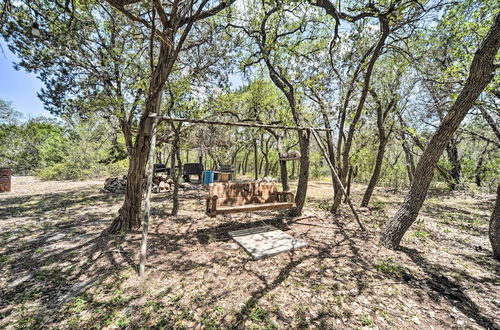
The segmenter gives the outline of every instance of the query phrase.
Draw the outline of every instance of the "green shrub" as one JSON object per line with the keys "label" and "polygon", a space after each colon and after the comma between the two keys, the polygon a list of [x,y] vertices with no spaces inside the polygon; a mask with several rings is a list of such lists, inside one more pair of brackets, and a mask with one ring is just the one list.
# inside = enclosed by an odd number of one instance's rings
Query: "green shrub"
{"label": "green shrub", "polygon": [[37,173],[37,177],[42,180],[81,180],[97,178],[101,178],[107,176],[119,176],[126,174],[127,164],[127,160],[119,161],[119,162],[107,165],[101,164],[89,164],[91,165],[66,162],[55,164],[41,170]]}

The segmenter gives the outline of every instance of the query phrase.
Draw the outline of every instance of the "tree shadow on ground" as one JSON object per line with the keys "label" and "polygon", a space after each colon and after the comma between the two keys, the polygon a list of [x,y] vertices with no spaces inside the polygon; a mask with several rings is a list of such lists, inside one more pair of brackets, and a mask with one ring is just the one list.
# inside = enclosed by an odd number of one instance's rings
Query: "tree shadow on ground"
{"label": "tree shadow on ground", "polygon": [[[494,317],[483,313],[477,304],[472,301],[465,292],[465,288],[456,282],[443,275],[444,266],[430,263],[425,258],[422,253],[414,249],[402,247],[401,251],[407,255],[427,276],[425,283],[426,287],[430,289],[426,291],[430,298],[437,302],[442,298],[446,300],[458,309],[469,318],[475,320],[477,324],[487,329],[500,329],[499,325],[494,322]],[[464,273],[460,274],[467,277],[468,282],[480,282],[484,284],[485,280],[479,280]],[[485,281],[497,282],[494,278]]]}
{"label": "tree shadow on ground", "polygon": [[445,205],[426,204],[422,210],[422,214],[438,219],[442,219],[439,222],[448,226],[451,226],[462,231],[466,231],[475,235],[483,236],[488,234],[487,228],[483,225],[489,221],[483,214]]}
{"label": "tree shadow on ground", "polygon": [[[306,261],[311,260],[319,264],[323,264],[326,260],[330,260],[347,258],[362,269],[370,269],[371,265],[369,261],[359,253],[358,243],[355,239],[362,240],[367,238],[367,233],[348,229],[346,225],[336,217],[334,223],[338,227],[339,239],[334,243],[315,238],[307,232],[299,237],[308,242],[310,253],[302,253],[299,251],[296,253],[290,253],[289,260],[280,270],[278,274],[270,282],[266,277],[253,272],[256,277],[260,280],[263,287],[251,293],[250,297],[237,313],[234,321],[230,326],[233,328],[239,328],[243,327],[246,320],[248,320],[253,310],[258,307],[260,300],[286,281],[297,268]],[[352,273],[356,281],[356,292],[350,294],[351,298],[356,296],[362,294],[366,287],[366,283],[363,277],[363,270],[359,270]],[[320,269],[314,271],[319,278],[325,276],[326,269]],[[313,321],[319,321],[332,315],[320,313]],[[348,253],[338,253],[335,249],[346,245]],[[285,225],[288,226],[302,220],[290,218]],[[315,224],[304,224],[316,227],[321,225]],[[279,314],[277,318],[281,318]]]}
{"label": "tree shadow on ground", "polygon": [[[221,274],[233,282],[241,274],[255,283],[242,293],[243,304],[234,312],[234,318],[227,322],[228,327],[243,328],[254,310],[275,290],[288,290],[286,280],[310,289],[316,280],[321,284],[325,278],[343,275],[344,271],[334,268],[337,262],[343,265],[351,277],[338,279],[354,286],[348,294],[352,297],[369,294],[371,275],[365,275],[375,268],[370,248],[375,248],[373,231],[364,233],[346,221],[346,217],[317,215],[311,217],[289,218],[280,213],[260,212],[253,216],[231,216],[211,219],[196,211],[189,215],[173,217],[158,212],[164,219],[155,218],[152,225],[148,250],[148,268],[152,279],[159,280],[170,277],[191,289],[206,291],[202,297],[183,306],[163,304],[163,319],[156,323],[157,327],[176,327],[176,316],[171,313],[189,311],[190,309],[207,311],[221,300],[221,296],[230,296],[231,288],[223,283],[219,287],[211,283],[200,283],[212,276]],[[119,291],[124,280],[119,273],[125,268],[135,275],[137,264],[136,253],[140,239],[140,231],[133,231],[127,236],[101,233],[114,215],[97,210],[84,210],[88,206],[114,206],[121,196],[99,194],[94,191],[74,191],[9,201],[24,209],[16,214],[35,221],[39,217],[55,217],[54,223],[46,228],[39,223],[33,229],[27,228],[4,240],[5,247],[0,256],[15,256],[6,266],[2,266],[2,271],[8,271],[8,285],[0,290],[0,308],[6,310],[4,317],[16,312],[15,308],[8,309],[7,304],[19,306],[26,302],[41,301],[32,327],[45,327],[44,319],[64,321],[67,316],[63,309],[72,298],[83,295],[92,313],[103,313],[80,327],[104,327],[111,314],[133,308],[129,327],[149,325],[143,321],[142,306],[151,303],[164,303],[163,296],[176,294],[177,283],[162,284],[162,288],[147,299],[158,297],[159,301],[144,301],[144,293],[133,292],[126,298],[103,300],[89,294],[91,288],[103,289],[109,298],[113,289]],[[291,231],[293,235],[309,243],[309,247],[283,254],[268,263],[254,262],[240,251],[224,250],[229,240],[228,231],[251,228],[267,224],[284,231]],[[458,303],[456,307],[483,326],[495,325],[489,315],[479,315],[479,308],[453,280],[441,278],[437,269],[447,270],[428,263],[416,250],[406,249],[405,253],[428,275],[429,296],[436,300],[443,299]],[[203,200],[200,190],[181,195],[181,201]],[[453,269],[468,281],[478,283],[495,283],[489,278],[474,278]],[[318,313],[310,322],[331,318],[331,314]],[[273,313],[281,322],[290,324],[291,320],[279,312]],[[27,241],[15,245],[12,240],[20,238]],[[410,280],[407,284],[417,287],[419,281]],[[83,211],[79,214],[72,213],[79,205]],[[161,203],[166,196],[158,196],[155,203]],[[13,280],[26,276],[31,276],[17,283]],[[11,208],[17,208],[7,202],[1,203]],[[1,214],[1,221],[10,218]],[[202,277],[191,278],[193,274]],[[390,278],[389,274],[379,276]],[[106,287],[110,282],[114,287]]]}
{"label": "tree shadow on ground", "polygon": [[40,217],[51,211],[55,211],[59,214],[63,213],[68,208],[80,205],[93,205],[97,203],[111,205],[115,204],[118,198],[124,198],[117,195],[97,193],[94,189],[85,189],[83,190],[34,195],[9,197],[0,199],[0,208],[2,211],[0,214],[0,220],[3,220],[18,216]]}
{"label": "tree shadow on ground", "polygon": [[[24,225],[10,230],[8,235],[4,235],[2,243],[3,248],[0,259],[8,262],[2,262],[1,268],[7,283],[0,290],[2,317],[6,317],[17,310],[11,306],[39,301],[38,314],[32,317],[32,327],[43,327],[43,318],[56,315],[69,300],[102,280],[112,271],[135,263],[121,245],[124,241],[124,236],[120,235],[113,236],[102,233],[103,223],[111,222],[111,214],[99,212],[95,209],[85,210],[86,205],[90,208],[96,206],[110,207],[116,204],[118,196],[99,193],[92,189],[81,190],[30,196],[15,197],[2,199],[1,203],[6,211],[0,216],[0,220],[22,216]],[[81,207],[81,211],[78,215],[72,210],[76,207]],[[117,260],[118,254],[125,263]]]}

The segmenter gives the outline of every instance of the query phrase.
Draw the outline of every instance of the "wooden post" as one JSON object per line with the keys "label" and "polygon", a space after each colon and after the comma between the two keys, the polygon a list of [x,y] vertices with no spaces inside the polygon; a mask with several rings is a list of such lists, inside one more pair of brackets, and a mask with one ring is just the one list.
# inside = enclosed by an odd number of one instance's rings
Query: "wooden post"
{"label": "wooden post", "polygon": [[157,120],[155,116],[152,126],[152,129],[150,143],[150,148],[148,158],[148,162],[149,166],[147,174],[147,179],[146,196],[143,221],[142,228],[143,226],[141,245],[140,250],[140,254],[139,275],[142,277],[145,271],[146,257],[147,247],[147,243],[150,215],[152,181],[154,168],[154,160],[156,140],[156,132]]}
{"label": "wooden post", "polygon": [[254,177],[256,181],[258,178],[259,171],[258,164],[258,155],[257,144],[257,140],[255,137],[253,141],[254,153]]}
{"label": "wooden post", "polygon": [[366,231],[366,228],[364,224],[360,219],[347,193],[332,163],[331,162],[321,141],[315,130],[311,128],[310,130],[312,133],[319,147],[322,152],[324,157],[328,164],[333,174],[333,176],[340,188],[346,199],[347,203],[348,203],[353,214],[358,224],[363,231]]}

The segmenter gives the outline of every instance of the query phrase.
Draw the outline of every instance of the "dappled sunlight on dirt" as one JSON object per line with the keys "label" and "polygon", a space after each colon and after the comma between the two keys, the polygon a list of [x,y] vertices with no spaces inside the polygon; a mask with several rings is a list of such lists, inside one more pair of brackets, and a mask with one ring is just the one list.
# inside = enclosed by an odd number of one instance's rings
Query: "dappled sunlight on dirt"
{"label": "dappled sunlight on dirt", "polygon": [[[298,328],[302,327],[347,328],[369,327],[388,328],[400,327],[421,328],[473,328],[498,327],[500,304],[498,263],[490,258],[491,253],[486,234],[489,213],[493,203],[493,196],[458,194],[430,195],[417,222],[404,238],[402,251],[390,251],[376,244],[380,228],[395,211],[404,196],[383,188],[377,189],[370,207],[359,210],[369,229],[366,233],[360,231],[345,206],[336,217],[327,212],[332,192],[329,182],[311,182],[305,213],[300,218],[288,218],[284,212],[261,212],[208,218],[204,214],[204,188],[181,191],[181,212],[176,218],[169,215],[171,203],[169,193],[154,194],[152,223],[150,228],[147,275],[140,279],[136,272],[141,234],[137,231],[127,234],[109,235],[104,232],[119,208],[123,196],[105,194],[100,191],[102,182],[40,182],[31,178],[15,178],[12,193],[0,195],[1,247],[0,327],[110,327],[160,327],[191,328],[200,325],[205,328]],[[307,247],[254,262],[228,235],[228,231],[264,225],[272,225],[308,243]],[[352,191],[354,201],[358,204],[364,187],[356,184]]]}

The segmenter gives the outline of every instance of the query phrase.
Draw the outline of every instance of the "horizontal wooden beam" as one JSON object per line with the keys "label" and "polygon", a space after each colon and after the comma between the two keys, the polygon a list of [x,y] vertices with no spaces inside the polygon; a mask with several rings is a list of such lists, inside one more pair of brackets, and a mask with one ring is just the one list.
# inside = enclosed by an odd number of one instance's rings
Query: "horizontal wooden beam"
{"label": "horizontal wooden beam", "polygon": [[245,127],[270,129],[293,130],[304,130],[327,131],[333,131],[333,129],[322,128],[304,127],[296,126],[276,125],[255,123],[233,122],[226,122],[213,120],[197,119],[176,118],[165,116],[157,116],[155,113],[149,116],[152,117],[158,117],[160,121],[181,122],[195,123],[202,124],[216,125],[233,126]]}

